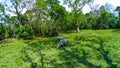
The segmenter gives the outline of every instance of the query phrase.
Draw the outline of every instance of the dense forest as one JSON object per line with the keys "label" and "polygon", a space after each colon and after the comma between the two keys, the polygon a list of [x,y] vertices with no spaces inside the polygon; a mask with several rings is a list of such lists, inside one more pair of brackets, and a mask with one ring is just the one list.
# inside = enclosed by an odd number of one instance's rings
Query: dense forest
{"label": "dense forest", "polygon": [[[92,0],[63,0],[63,2],[61,6],[61,4],[59,0],[30,0],[24,1],[26,0],[10,0],[10,2],[9,3],[5,2],[5,4],[0,3],[0,39],[7,38],[18,38],[31,39],[36,36],[41,36],[45,35],[50,36],[53,28],[59,31],[60,32],[65,32],[71,30],[76,30],[76,32],[80,32],[81,29],[94,29],[92,30],[101,29],[118,29],[120,28],[120,6],[116,7],[113,12],[111,11],[112,7],[112,5],[107,3],[106,5],[98,6],[93,4],[94,1]],[[82,8],[86,5],[89,5],[91,9],[92,10],[88,13],[83,14]],[[66,10],[66,9],[63,5],[67,5],[71,10],[71,11]],[[116,15],[114,12],[119,12],[119,15]],[[25,11],[25,13],[23,13],[21,12]],[[10,13],[12,14],[8,14],[8,12]],[[13,16],[10,15],[13,14]]]}
{"label": "dense forest", "polygon": [[[120,6],[116,6],[116,7],[111,4],[107,3],[103,5],[97,4],[95,4],[95,0],[2,0],[3,2],[0,1],[0,54],[0,68],[120,68]],[[90,12],[88,11],[83,10],[86,5],[90,7]],[[107,1],[111,1],[112,3],[112,0],[106,0]],[[116,2],[120,0],[115,0]]]}

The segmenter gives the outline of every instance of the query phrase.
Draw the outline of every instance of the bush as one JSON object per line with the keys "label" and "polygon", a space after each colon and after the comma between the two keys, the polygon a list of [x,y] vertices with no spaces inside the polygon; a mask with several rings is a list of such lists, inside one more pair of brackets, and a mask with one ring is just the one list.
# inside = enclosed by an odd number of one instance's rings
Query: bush
{"label": "bush", "polygon": [[16,29],[17,38],[29,39],[33,39],[33,29],[28,25],[21,25],[20,28]]}
{"label": "bush", "polygon": [[3,24],[0,24],[0,40],[6,39],[5,38],[5,29]]}

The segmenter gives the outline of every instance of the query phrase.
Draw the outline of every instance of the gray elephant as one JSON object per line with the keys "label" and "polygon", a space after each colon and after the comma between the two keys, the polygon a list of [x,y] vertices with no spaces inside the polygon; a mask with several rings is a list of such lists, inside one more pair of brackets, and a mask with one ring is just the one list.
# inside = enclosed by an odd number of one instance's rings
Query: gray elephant
{"label": "gray elephant", "polygon": [[65,38],[61,36],[60,36],[56,38],[58,39],[58,41],[57,48],[58,48],[68,45],[68,41],[69,43],[68,39]]}

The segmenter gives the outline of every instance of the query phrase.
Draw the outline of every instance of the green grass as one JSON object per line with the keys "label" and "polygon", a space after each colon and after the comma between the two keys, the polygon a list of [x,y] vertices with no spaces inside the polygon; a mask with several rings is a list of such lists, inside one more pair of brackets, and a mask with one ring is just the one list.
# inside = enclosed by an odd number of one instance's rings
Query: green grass
{"label": "green grass", "polygon": [[61,33],[61,35],[69,39],[69,43],[68,46],[61,48],[57,49],[56,46],[56,38],[54,37],[40,37],[33,40],[17,40],[13,42],[10,42],[0,43],[0,68],[50,68],[48,67],[53,68],[120,68],[120,42],[120,31],[118,30],[81,30],[80,34],[73,31],[74,32],[65,33]]}

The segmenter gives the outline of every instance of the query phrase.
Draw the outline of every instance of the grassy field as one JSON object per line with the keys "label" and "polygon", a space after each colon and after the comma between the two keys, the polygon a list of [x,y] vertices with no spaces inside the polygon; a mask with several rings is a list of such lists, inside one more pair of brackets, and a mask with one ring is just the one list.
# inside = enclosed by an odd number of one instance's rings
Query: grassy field
{"label": "grassy field", "polygon": [[81,30],[80,34],[73,31],[72,31],[68,33],[61,33],[61,35],[69,39],[69,43],[68,46],[61,48],[57,49],[56,46],[56,38],[54,37],[37,37],[36,39],[32,40],[13,40],[5,42],[0,42],[0,68],[120,68],[120,30]]}

